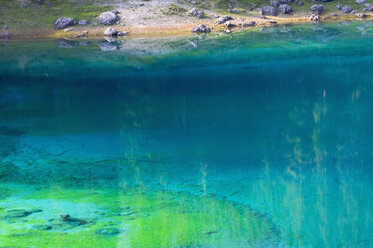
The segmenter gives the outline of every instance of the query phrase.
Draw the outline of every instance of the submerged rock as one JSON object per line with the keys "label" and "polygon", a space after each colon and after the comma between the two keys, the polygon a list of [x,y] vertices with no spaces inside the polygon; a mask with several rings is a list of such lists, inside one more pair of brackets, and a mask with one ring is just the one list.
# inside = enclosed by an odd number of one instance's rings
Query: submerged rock
{"label": "submerged rock", "polygon": [[282,13],[287,14],[291,12],[292,11],[291,7],[287,4],[281,4],[279,7],[279,9]]}
{"label": "submerged rock", "polygon": [[[68,215],[63,215],[59,216],[62,218],[58,219],[50,219],[49,222],[44,228],[47,230],[53,229],[54,230],[67,230],[77,228],[84,225],[88,224],[89,222],[85,220],[76,218],[72,218],[71,216],[67,214]],[[43,228],[41,225],[40,228]],[[50,227],[50,228],[48,227],[49,225]]]}
{"label": "submerged rock", "polygon": [[56,29],[58,30],[67,28],[76,24],[76,20],[74,18],[66,17],[61,17],[56,20],[54,24],[55,28]]}
{"label": "submerged rock", "polygon": [[119,19],[117,15],[109,11],[108,12],[104,12],[100,14],[99,19],[98,19],[101,24],[106,25],[112,25],[116,23]]}
{"label": "submerged rock", "polygon": [[192,28],[192,32],[205,33],[210,33],[211,31],[211,29],[205,25],[203,24],[201,24]]}
{"label": "submerged rock", "polygon": [[106,235],[104,236],[116,235],[120,233],[121,232],[118,228],[108,227],[104,227],[106,228],[99,229],[94,232],[98,235]]}
{"label": "submerged rock", "polygon": [[260,14],[264,15],[277,16],[278,14],[278,10],[275,8],[271,6],[264,6],[260,8],[257,10],[261,13]]}
{"label": "submerged rock", "polygon": [[71,216],[67,214],[68,215],[60,215],[61,219],[62,222],[67,223],[74,226],[76,225],[77,226],[84,225],[88,223],[88,221],[81,219],[76,218],[72,218]]}
{"label": "submerged rock", "polygon": [[53,227],[49,225],[45,225],[41,224],[43,225],[34,225],[33,228],[34,230],[38,230],[45,231],[53,229],[51,228]]}
{"label": "submerged rock", "polygon": [[12,209],[14,210],[9,210],[5,212],[4,217],[5,218],[19,218],[26,217],[34,213],[41,212],[43,211],[40,209],[32,209],[28,210],[22,209]]}
{"label": "submerged rock", "polygon": [[20,136],[25,134],[25,132],[19,129],[3,125],[0,125],[0,135],[6,136],[10,136],[15,137]]}
{"label": "submerged rock", "polygon": [[310,7],[310,9],[313,13],[318,14],[318,15],[322,13],[324,9],[324,6],[321,4],[317,4],[319,5],[314,5]]}

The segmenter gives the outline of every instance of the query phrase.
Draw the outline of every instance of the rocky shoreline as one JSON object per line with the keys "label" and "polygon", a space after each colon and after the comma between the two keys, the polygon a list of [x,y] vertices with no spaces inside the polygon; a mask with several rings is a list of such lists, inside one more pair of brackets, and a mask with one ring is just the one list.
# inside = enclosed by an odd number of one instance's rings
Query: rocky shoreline
{"label": "rocky shoreline", "polygon": [[[176,36],[187,36],[193,33],[227,32],[237,31],[250,28],[259,28],[271,25],[325,22],[369,20],[373,20],[373,16],[369,13],[373,11],[373,5],[368,3],[364,0],[357,0],[355,1],[365,7],[360,11],[355,10],[351,7],[347,6],[335,5],[335,13],[325,13],[322,2],[318,2],[309,8],[309,13],[295,14],[289,3],[302,6],[303,2],[299,0],[281,0],[277,1],[271,0],[270,5],[262,6],[256,8],[257,14],[246,14],[234,9],[226,11],[231,15],[222,15],[216,12],[208,11],[194,7],[188,11],[184,8],[178,9],[174,6],[168,9],[164,18],[151,17],[139,19],[143,12],[132,11],[132,16],[128,14],[128,9],[121,8],[103,12],[93,21],[89,21],[85,19],[78,20],[68,16],[58,17],[54,23],[54,28],[30,28],[32,29],[13,28],[5,25],[0,32],[0,39],[59,39],[65,38],[74,39],[78,39],[111,37],[113,38],[130,36],[134,38],[151,37]],[[181,16],[169,11],[177,11],[182,12]]]}

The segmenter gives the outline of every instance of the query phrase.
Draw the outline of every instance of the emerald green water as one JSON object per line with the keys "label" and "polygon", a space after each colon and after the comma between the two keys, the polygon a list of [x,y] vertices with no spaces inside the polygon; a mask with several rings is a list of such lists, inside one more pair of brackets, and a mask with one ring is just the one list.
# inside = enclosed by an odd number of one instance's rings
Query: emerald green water
{"label": "emerald green water", "polygon": [[101,40],[72,41],[0,41],[0,247],[101,247],[150,248],[323,247],[373,247],[373,241],[373,103],[373,22],[346,23],[318,25],[280,26],[239,33],[156,40],[119,40],[113,43]]}

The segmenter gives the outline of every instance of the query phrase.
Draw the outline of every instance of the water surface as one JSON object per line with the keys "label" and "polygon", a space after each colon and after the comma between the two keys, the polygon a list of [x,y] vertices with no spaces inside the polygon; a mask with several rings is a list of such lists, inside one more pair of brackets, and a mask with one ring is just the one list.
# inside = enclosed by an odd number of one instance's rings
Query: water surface
{"label": "water surface", "polygon": [[373,130],[373,22],[347,22],[337,24],[281,26],[246,32],[164,40],[122,40],[111,42],[105,40],[0,42],[0,246],[11,247],[128,247],[133,248],[232,247],[373,247],[373,174],[372,170]]}

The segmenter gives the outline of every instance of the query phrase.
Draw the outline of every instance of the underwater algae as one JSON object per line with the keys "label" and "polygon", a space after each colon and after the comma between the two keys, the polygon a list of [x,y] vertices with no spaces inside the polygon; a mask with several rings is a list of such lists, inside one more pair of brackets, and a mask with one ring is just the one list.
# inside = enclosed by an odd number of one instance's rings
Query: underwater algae
{"label": "underwater algae", "polygon": [[[59,186],[41,187],[32,187],[28,185],[16,185],[17,191],[0,203],[0,242],[11,247],[127,247],[141,248],[164,247],[248,247],[262,245],[272,245],[279,241],[279,232],[276,227],[266,215],[255,211],[247,206],[203,196],[194,196],[185,192],[175,193],[164,191],[150,191],[127,188],[119,190],[111,188],[63,188]],[[9,214],[16,211],[17,215]]]}

